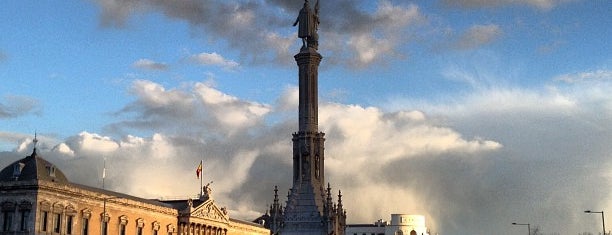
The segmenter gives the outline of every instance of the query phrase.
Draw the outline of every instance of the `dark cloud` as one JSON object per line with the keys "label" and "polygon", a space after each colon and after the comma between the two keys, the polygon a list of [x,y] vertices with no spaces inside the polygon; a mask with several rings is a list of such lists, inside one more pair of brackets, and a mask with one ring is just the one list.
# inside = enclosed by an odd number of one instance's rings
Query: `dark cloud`
{"label": "dark cloud", "polygon": [[21,96],[14,96],[6,95],[3,100],[0,100],[0,119],[7,119],[14,118],[30,114],[37,114],[41,112],[41,108],[39,102],[35,99],[29,97]]}
{"label": "dark cloud", "polygon": [[[189,22],[200,33],[199,35],[213,42],[222,41],[230,48],[239,50],[241,58],[251,63],[267,63],[271,62],[287,64],[291,62],[285,59],[291,56],[290,48],[297,48],[299,43],[295,34],[296,30],[291,26],[304,2],[298,1],[280,1],[276,0],[264,1],[200,1],[194,0],[178,1],[145,0],[139,1],[97,0],[102,10],[101,21],[104,26],[121,27],[127,23],[132,14],[150,11],[158,11],[170,18]],[[320,34],[326,43],[321,45],[322,50],[328,51],[330,63],[356,67],[366,66],[385,60],[389,56],[399,56],[395,49],[408,41],[407,34],[415,31],[408,28],[422,21],[422,15],[416,5],[395,5],[387,1],[380,1],[372,12],[366,12],[358,8],[359,3],[349,0],[321,1],[321,22]]]}
{"label": "dark cloud", "polygon": [[169,67],[168,65],[164,63],[158,62],[148,59],[140,59],[133,63],[133,66],[140,69],[151,70],[163,71],[168,69]]}
{"label": "dark cloud", "polygon": [[511,5],[525,5],[538,8],[540,9],[547,10],[565,2],[574,1],[572,0],[442,0],[443,4],[448,6],[468,8],[494,7],[499,7]]}

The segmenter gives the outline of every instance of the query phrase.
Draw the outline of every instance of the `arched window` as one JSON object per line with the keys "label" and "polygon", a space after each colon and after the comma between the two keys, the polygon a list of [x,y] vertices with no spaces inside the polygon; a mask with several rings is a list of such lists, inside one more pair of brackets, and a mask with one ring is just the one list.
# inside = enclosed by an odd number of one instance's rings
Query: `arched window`
{"label": "arched window", "polygon": [[122,235],[126,235],[127,226],[128,222],[128,217],[125,215],[123,215],[119,217],[119,234]]}
{"label": "arched window", "polygon": [[91,210],[89,209],[85,209],[81,211],[82,215],[81,228],[81,234],[84,235],[89,235],[89,228],[88,230],[89,225],[89,221],[91,217]]}
{"label": "arched window", "polygon": [[397,230],[395,233],[395,235],[403,235],[403,232],[401,230]]}
{"label": "arched window", "polygon": [[137,230],[136,234],[139,235],[143,235],[143,231],[144,229],[145,223],[144,219],[140,218],[139,217],[136,221],[136,232]]}
{"label": "arched window", "polygon": [[410,235],[417,235],[417,232],[414,230],[413,229],[410,233]]}

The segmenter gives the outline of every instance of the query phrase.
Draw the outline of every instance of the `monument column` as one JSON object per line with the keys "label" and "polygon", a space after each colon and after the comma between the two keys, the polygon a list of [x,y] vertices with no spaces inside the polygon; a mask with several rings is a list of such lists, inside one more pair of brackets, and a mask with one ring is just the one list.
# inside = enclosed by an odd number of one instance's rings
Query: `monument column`
{"label": "monument column", "polygon": [[292,235],[343,235],[344,229],[344,224],[334,223],[336,221],[343,221],[346,215],[343,209],[338,210],[331,200],[331,192],[326,194],[325,185],[324,163],[325,159],[324,152],[324,133],[318,131],[318,70],[322,57],[318,52],[318,37],[317,33],[319,22],[319,0],[312,11],[309,2],[305,0],[304,4],[293,26],[299,25],[298,37],[302,39],[302,46],[298,54],[294,56],[299,69],[299,96],[298,131],[293,134],[293,185],[289,192],[284,212],[280,214],[275,208],[281,208],[277,202],[277,193],[275,188],[275,196],[274,213],[271,212],[271,228],[273,234]]}

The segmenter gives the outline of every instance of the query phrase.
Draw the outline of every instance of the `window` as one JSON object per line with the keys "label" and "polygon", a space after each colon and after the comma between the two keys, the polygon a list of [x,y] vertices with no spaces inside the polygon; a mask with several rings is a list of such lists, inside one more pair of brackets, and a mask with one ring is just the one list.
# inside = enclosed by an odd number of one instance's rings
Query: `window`
{"label": "window", "polygon": [[143,229],[145,225],[145,223],[144,219],[140,218],[139,217],[136,221],[136,235],[142,235],[143,233]]}
{"label": "window", "polygon": [[81,211],[82,215],[81,231],[81,235],[88,235],[89,233],[89,223],[91,216],[91,210],[89,209],[85,209]]}
{"label": "window", "polygon": [[165,227],[167,227],[168,235],[173,235],[174,230],[175,232],[175,227],[171,224],[169,224]]}
{"label": "window", "polygon": [[126,235],[126,225],[124,224],[120,224],[120,229],[119,234],[122,235]]}
{"label": "window", "polygon": [[102,235],[107,235],[108,229],[108,222],[106,221],[102,221],[101,228],[102,232],[101,230]]}
{"label": "window", "polygon": [[47,165],[49,166],[46,166],[47,172],[49,176],[54,177],[55,177],[55,167],[51,165]]}
{"label": "window", "polygon": [[161,226],[159,222],[155,221],[152,224],[152,230],[153,230],[152,234],[154,235],[158,235],[158,232]]}
{"label": "window", "polygon": [[21,212],[21,216],[20,231],[27,231],[28,229],[28,222],[30,214],[30,210],[22,210]]}
{"label": "window", "polygon": [[60,233],[61,223],[61,214],[55,212],[53,220],[53,231],[56,233]]}
{"label": "window", "polygon": [[72,215],[68,215],[66,219],[66,233],[67,235],[71,235],[72,233],[73,224],[74,216]]}
{"label": "window", "polygon": [[84,235],[88,235],[88,230],[89,218],[83,218],[82,221],[82,229],[81,234]]}
{"label": "window", "polygon": [[119,217],[119,235],[126,235],[126,226],[128,222],[128,217],[124,215],[123,215]]}
{"label": "window", "polygon": [[14,177],[16,181],[20,175],[21,175],[22,171],[25,166],[25,164],[20,162],[21,163],[17,163],[14,165],[13,174],[13,179]]}
{"label": "window", "polygon": [[41,220],[41,231],[47,231],[48,212],[47,211],[43,211],[42,213]]}
{"label": "window", "polygon": [[4,211],[3,216],[4,214],[3,227],[3,231],[10,231],[12,230],[13,216],[14,212],[10,211]]}

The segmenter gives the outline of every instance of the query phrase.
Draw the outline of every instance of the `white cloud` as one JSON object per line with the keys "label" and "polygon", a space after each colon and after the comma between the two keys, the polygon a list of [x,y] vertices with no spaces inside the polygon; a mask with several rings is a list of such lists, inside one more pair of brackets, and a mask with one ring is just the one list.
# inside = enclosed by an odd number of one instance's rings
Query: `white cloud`
{"label": "white cloud", "polygon": [[134,67],[142,69],[151,70],[157,70],[161,71],[166,70],[168,69],[168,65],[164,63],[156,62],[152,60],[148,59],[140,59],[133,63],[133,65]]}
{"label": "white cloud", "polygon": [[214,52],[212,53],[202,53],[195,55],[191,56],[192,60],[196,61],[198,63],[205,65],[209,65],[218,66],[224,69],[229,70],[236,70],[240,67],[239,63],[235,62],[236,61],[226,59],[220,55]]}
{"label": "white cloud", "polygon": [[[128,135],[120,139],[84,131],[57,144],[53,151],[42,154],[61,162],[61,166],[74,181],[96,185],[101,170],[102,158],[107,158],[107,186],[111,189],[144,197],[155,197],[196,194],[198,182],[194,179],[183,184],[176,184],[175,179],[192,179],[194,168],[201,158],[205,161],[205,179],[213,181],[217,200],[228,205],[239,205],[238,212],[248,215],[263,211],[270,198],[270,192],[276,184],[288,190],[287,170],[278,171],[273,169],[290,169],[291,143],[291,133],[297,128],[296,117],[285,115],[287,108],[276,108],[231,96],[213,88],[210,84],[197,83],[179,88],[167,88],[149,81],[137,80],[131,90],[137,101],[126,106],[121,112],[135,113],[134,119],[117,123],[116,130],[145,129],[154,132],[150,138]],[[388,165],[398,161],[451,154],[478,155],[500,150],[501,144],[494,140],[466,137],[449,127],[438,125],[421,111],[403,111],[387,113],[378,108],[334,103],[322,103],[320,109],[320,128],[327,133],[327,173],[331,184],[345,192],[347,205],[354,205],[360,198],[351,195],[356,193],[393,187],[386,184],[372,186],[378,178],[373,176],[388,177],[402,172],[384,172]],[[367,221],[391,213],[385,202],[376,207],[364,207],[370,213],[352,214],[354,221]],[[297,88],[289,88],[277,103],[280,107],[296,102]],[[417,198],[412,189],[398,188],[395,192],[409,198]],[[176,106],[184,106],[178,110],[192,110],[188,112],[180,112],[180,122],[176,113],[166,110],[176,110]],[[265,123],[263,118],[278,116],[275,122]],[[366,168],[370,171],[380,171],[380,174],[362,174]],[[144,120],[158,125],[143,125],[137,120]],[[86,173],[77,169],[89,169]],[[65,161],[70,158],[80,161]],[[227,174],[228,170],[237,174]],[[151,171],[159,172],[152,176]],[[402,211],[412,210],[406,207]],[[85,168],[80,165],[90,165]]]}
{"label": "white cloud", "polygon": [[248,102],[242,101],[235,97],[223,93],[206,84],[199,83],[195,85],[194,91],[199,99],[212,111],[211,113],[219,123],[217,124],[222,124],[225,128],[240,129],[253,126],[261,121],[264,115],[270,112],[270,108],[266,105],[253,102]]}
{"label": "white cloud", "polygon": [[84,131],[75,136],[74,136],[67,140],[66,145],[74,151],[90,153],[100,153],[104,154],[116,151],[119,147],[118,143],[110,137],[106,136],[102,136],[94,133],[89,133]]}
{"label": "white cloud", "polygon": [[477,48],[481,46],[489,44],[495,41],[501,36],[503,32],[501,28],[497,25],[493,24],[489,24],[485,25],[473,25],[457,39],[459,40],[455,43],[454,48],[463,50]]}
{"label": "white cloud", "polygon": [[57,145],[51,150],[57,152],[63,155],[72,156],[74,156],[74,151],[65,143],[61,143]]}
{"label": "white cloud", "polygon": [[[326,178],[335,190],[343,190],[343,201],[349,213],[349,223],[365,223],[388,217],[391,212],[426,214],[431,230],[444,234],[462,230],[464,234],[493,234],[509,222],[489,218],[516,218],[529,211],[529,217],[550,231],[580,232],[587,220],[573,215],[587,208],[601,208],[611,202],[609,186],[612,182],[607,173],[612,150],[608,142],[612,137],[612,102],[609,79],[594,79],[583,83],[552,83],[547,89],[535,90],[512,87],[484,87],[440,103],[420,103],[408,101],[401,106],[386,109],[336,103],[320,103],[319,126],[326,134]],[[40,154],[56,164],[75,182],[98,186],[104,157],[107,158],[107,185],[109,189],[148,198],[195,195],[198,191],[199,183],[194,174],[197,163],[203,158],[206,180],[214,181],[213,187],[217,203],[229,206],[236,217],[249,219],[258,212],[263,213],[271,201],[274,184],[287,191],[291,183],[291,133],[297,129],[297,114],[287,115],[287,110],[295,110],[298,90],[290,86],[274,105],[262,104],[228,94],[205,83],[181,84],[178,88],[164,86],[150,81],[136,80],[131,89],[134,100],[119,112],[121,120],[111,125],[116,131],[104,135],[86,132],[56,142],[55,149],[41,148]],[[1,154],[11,158],[0,158],[4,162],[27,153],[31,140],[23,139],[19,151]],[[148,136],[120,135],[133,129],[152,134]],[[12,134],[0,135],[4,139],[15,139]],[[558,219],[550,219],[550,214],[558,215]]]}
{"label": "white cloud", "polygon": [[559,75],[554,80],[561,81],[568,83],[572,83],[585,82],[596,80],[594,81],[601,80],[605,80],[612,81],[612,70],[600,69],[598,70],[568,74]]}

